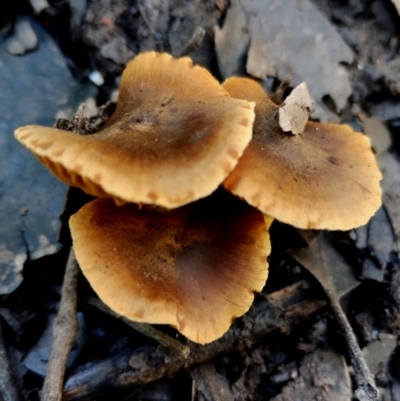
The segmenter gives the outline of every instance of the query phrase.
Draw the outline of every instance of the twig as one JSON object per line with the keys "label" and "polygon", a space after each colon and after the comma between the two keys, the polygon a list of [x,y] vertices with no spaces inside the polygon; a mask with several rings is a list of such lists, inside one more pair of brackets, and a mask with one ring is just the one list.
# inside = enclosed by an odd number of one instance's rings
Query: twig
{"label": "twig", "polygon": [[76,313],[77,305],[77,284],[79,273],[79,268],[73,249],[71,249],[68,260],[62,288],[62,292],[60,308],[53,327],[53,339],[52,348],[42,392],[41,401],[60,401],[62,397],[65,370],[69,354],[78,330],[78,322]]}
{"label": "twig", "polygon": [[162,346],[141,347],[129,352],[125,351],[118,356],[101,362],[95,365],[91,364],[81,368],[67,379],[64,391],[64,401],[75,399],[88,399],[107,388],[122,388],[151,382],[159,379],[164,376],[173,374],[182,368],[188,369],[211,360],[222,354],[243,349],[252,345],[270,333],[279,330],[287,332],[291,326],[297,322],[302,321],[327,303],[321,300],[310,300],[303,287],[296,284],[296,288],[292,291],[278,291],[272,295],[275,300],[280,297],[280,303],[286,306],[285,310],[269,301],[269,295],[263,300],[254,305],[248,313],[237,322],[233,326],[222,338],[204,346],[188,342],[190,353],[186,360],[176,353],[171,355],[170,350]]}
{"label": "twig", "polygon": [[357,387],[354,394],[355,399],[362,401],[376,401],[378,396],[378,392],[373,378],[366,363],[353,331],[339,303],[335,297],[330,294],[330,292],[326,291],[329,299],[334,316],[343,334],[348,350],[352,367],[354,371]]}
{"label": "twig", "polygon": [[19,391],[13,374],[10,362],[8,357],[6,347],[3,338],[2,325],[0,320],[0,400],[5,401],[19,401],[20,399]]}
{"label": "twig", "polygon": [[129,326],[135,330],[148,337],[152,338],[157,341],[162,345],[173,350],[177,353],[183,358],[187,358],[190,352],[190,348],[181,343],[170,336],[155,328],[152,325],[144,323],[138,323],[130,320],[120,315],[113,311],[109,308],[97,298],[93,298],[89,300],[89,303],[97,308],[102,311],[110,315],[119,319]]}
{"label": "twig", "polygon": [[196,28],[191,38],[179,56],[183,57],[188,55],[194,51],[198,49],[204,39],[206,32],[207,31],[201,26]]}

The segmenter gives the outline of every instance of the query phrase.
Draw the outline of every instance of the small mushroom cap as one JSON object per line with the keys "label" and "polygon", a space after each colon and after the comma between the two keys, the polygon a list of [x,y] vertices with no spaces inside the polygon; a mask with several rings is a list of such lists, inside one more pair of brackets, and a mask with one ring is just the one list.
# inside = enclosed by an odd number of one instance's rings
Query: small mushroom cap
{"label": "small mushroom cap", "polygon": [[354,131],[347,125],[321,124],[308,122],[302,134],[294,136],[283,133],[278,124],[276,116],[279,107],[270,100],[260,85],[251,79],[234,77],[227,80],[223,85],[232,97],[256,102],[256,117],[253,130],[253,139],[244,153],[237,166],[224,182],[224,187],[260,210],[282,222],[305,229],[347,230],[365,224],[381,205],[381,191],[379,183],[382,177],[371,149],[370,141],[367,137]]}
{"label": "small mushroom cap", "polygon": [[191,340],[200,343],[208,343],[222,336],[229,328],[233,319],[244,314],[251,306],[254,296],[253,292],[262,290],[268,275],[268,267],[266,259],[270,252],[269,229],[270,219],[266,218],[256,209],[224,192],[219,193],[177,209],[166,211],[145,207],[140,210],[136,205],[128,204],[118,207],[109,199],[98,199],[86,205],[69,220],[75,253],[84,275],[103,302],[117,313],[135,321],[171,325]]}
{"label": "small mushroom cap", "polygon": [[150,52],[141,54],[129,63],[122,76],[118,103],[115,112],[100,131],[91,135],[81,135],[57,129],[37,126],[26,126],[16,130],[15,137],[36,155],[58,178],[95,196],[116,198],[117,203],[130,202],[158,205],[167,208],[175,208],[208,195],[216,189],[233,169],[251,139],[255,105],[243,100],[232,99],[208,71],[201,67],[193,65],[189,58],[176,59],[165,53]]}

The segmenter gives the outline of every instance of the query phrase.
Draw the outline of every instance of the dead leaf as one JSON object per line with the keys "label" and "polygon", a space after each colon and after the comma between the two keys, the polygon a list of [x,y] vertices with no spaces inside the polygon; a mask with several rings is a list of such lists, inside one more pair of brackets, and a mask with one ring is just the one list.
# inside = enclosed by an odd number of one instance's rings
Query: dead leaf
{"label": "dead leaf", "polygon": [[400,0],[392,0],[392,2],[396,8],[399,15],[400,15]]}
{"label": "dead leaf", "polygon": [[338,298],[356,286],[359,281],[355,279],[350,265],[348,265],[342,256],[333,246],[332,237],[334,234],[326,232],[321,232],[318,237],[309,248],[290,253],[298,262],[316,277],[324,289],[329,300],[332,312],[340,328],[349,352],[351,364],[353,368],[357,385],[354,396],[358,401],[375,401],[378,394],[373,378],[364,359],[353,330],[349,323],[347,318],[340,305]]}
{"label": "dead leaf", "polygon": [[351,386],[349,374],[343,357],[340,355],[330,350],[317,350],[317,351],[305,357],[300,368],[300,376],[292,382],[285,386],[281,394],[271,399],[271,401],[308,401],[312,400],[335,401],[342,401],[351,400]]}
{"label": "dead leaf", "polygon": [[362,124],[363,130],[367,136],[371,139],[372,146],[376,154],[378,155],[385,152],[389,150],[392,144],[391,136],[389,131],[383,122],[377,117],[373,116],[362,119]]}
{"label": "dead leaf", "polygon": [[355,276],[351,266],[346,262],[344,258],[335,248],[332,243],[333,238],[333,234],[326,232],[320,232],[316,239],[309,248],[305,248],[297,251],[291,251],[290,254],[300,264],[313,274],[325,289],[331,293],[336,298],[338,298],[357,286],[359,282]]}
{"label": "dead leaf", "polygon": [[214,39],[215,43],[216,54],[220,72],[223,78],[227,78],[233,75],[244,75],[245,71],[245,60],[250,41],[250,37],[247,24],[247,18],[238,0],[231,0],[231,5],[227,12],[223,28],[216,26]]}
{"label": "dead leaf", "polygon": [[378,163],[383,173],[382,187],[383,193],[383,202],[390,219],[393,231],[396,237],[397,251],[398,252],[400,248],[400,171],[400,160],[393,154],[388,152],[381,155],[378,159]]}
{"label": "dead leaf", "polygon": [[[288,75],[292,76],[294,86],[298,85],[303,81],[307,82],[310,93],[315,102],[316,112],[313,116],[323,121],[332,120],[333,116],[324,107],[322,99],[325,95],[329,95],[334,101],[338,110],[343,109],[352,91],[345,68],[338,63],[343,62],[351,63],[354,58],[353,52],[344,42],[336,30],[322,14],[307,0],[236,0],[231,7],[237,19],[241,13],[246,14],[247,26],[250,36],[250,47],[248,53],[246,69],[249,74],[257,78],[264,79],[268,76],[272,76],[282,80]],[[238,62],[238,52],[224,52],[224,65],[236,66]],[[236,37],[225,35],[223,44],[228,47],[235,46]],[[239,43],[242,50],[245,42],[244,36]],[[234,23],[229,18],[227,29],[232,29],[229,25]],[[241,30],[246,29],[241,24]]]}
{"label": "dead leaf", "polygon": [[388,337],[375,341],[371,342],[364,347],[362,351],[364,355],[366,361],[370,369],[372,374],[376,375],[375,374],[382,370],[386,373],[387,371],[387,366],[389,358],[392,353],[397,346],[397,341],[395,336],[388,336]]}
{"label": "dead leaf", "polygon": [[290,132],[294,135],[302,134],[310,115],[312,108],[312,101],[308,91],[307,84],[303,82],[295,88],[294,88],[290,94],[285,100],[279,110],[279,124],[284,132]]}
{"label": "dead leaf", "polygon": [[364,258],[361,275],[363,279],[371,279],[379,282],[383,282],[385,277],[386,267],[391,261],[392,257],[392,253],[397,251],[396,239],[392,228],[391,221],[385,208],[383,205],[369,221],[367,228],[367,244],[369,249],[370,257]]}
{"label": "dead leaf", "polygon": [[390,261],[392,251],[396,249],[396,244],[393,231],[391,226],[389,217],[384,207],[381,207],[371,219],[368,225],[368,243],[372,253],[379,263],[382,268],[385,268]]}

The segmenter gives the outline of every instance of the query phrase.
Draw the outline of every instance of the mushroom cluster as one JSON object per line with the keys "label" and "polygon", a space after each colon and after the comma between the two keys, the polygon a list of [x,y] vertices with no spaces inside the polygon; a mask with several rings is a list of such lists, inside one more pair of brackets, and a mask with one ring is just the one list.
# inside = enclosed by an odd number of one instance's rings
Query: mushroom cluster
{"label": "mushroom cluster", "polygon": [[206,69],[194,65],[188,57],[176,59],[165,53],[149,52],[141,54],[128,64],[122,76],[118,103],[112,116],[97,133],[84,135],[49,127],[25,126],[16,130],[15,137],[39,158],[58,178],[99,198],[87,204],[69,219],[75,254],[84,274],[102,301],[119,314],[139,322],[171,325],[192,341],[204,344],[219,338],[228,330],[233,319],[246,313],[254,300],[254,293],[262,290],[268,275],[267,258],[270,252],[269,228],[274,218],[300,228],[346,230],[366,223],[380,205],[380,173],[367,138],[345,126],[307,122],[304,132],[299,135],[284,133],[278,123],[279,106],[268,97],[260,84],[248,78],[230,78],[221,86]]}

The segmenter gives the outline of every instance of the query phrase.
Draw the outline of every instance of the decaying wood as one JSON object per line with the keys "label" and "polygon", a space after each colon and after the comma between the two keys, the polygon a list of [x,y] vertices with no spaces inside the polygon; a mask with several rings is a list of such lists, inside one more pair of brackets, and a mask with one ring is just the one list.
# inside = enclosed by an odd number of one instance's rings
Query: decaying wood
{"label": "decaying wood", "polygon": [[77,283],[79,275],[79,267],[72,249],[71,249],[67,264],[62,290],[60,308],[54,323],[52,348],[42,392],[41,401],[60,401],[62,397],[65,370],[69,354],[78,330],[78,323],[76,311],[77,307]]}
{"label": "decaying wood", "polygon": [[[252,309],[242,318],[238,320],[228,332],[221,338],[207,345],[203,346],[189,342],[187,344],[190,348],[190,354],[186,359],[162,345],[142,347],[135,350],[125,351],[116,357],[83,367],[76,372],[67,380],[63,397],[64,401],[92,396],[106,389],[127,387],[152,382],[164,376],[173,374],[183,368],[188,369],[207,362],[219,355],[243,349],[252,345],[265,336],[277,330],[288,332],[294,324],[305,319],[325,305],[325,301],[307,299],[303,289],[307,286],[301,286],[295,283],[292,291],[281,290],[271,294],[275,301],[270,303],[269,296],[253,305]],[[285,309],[275,305],[285,305]]]}
{"label": "decaying wood", "polygon": [[10,362],[8,356],[5,344],[3,338],[3,333],[1,321],[0,322],[0,401],[19,401],[20,399],[19,391],[15,381]]}

